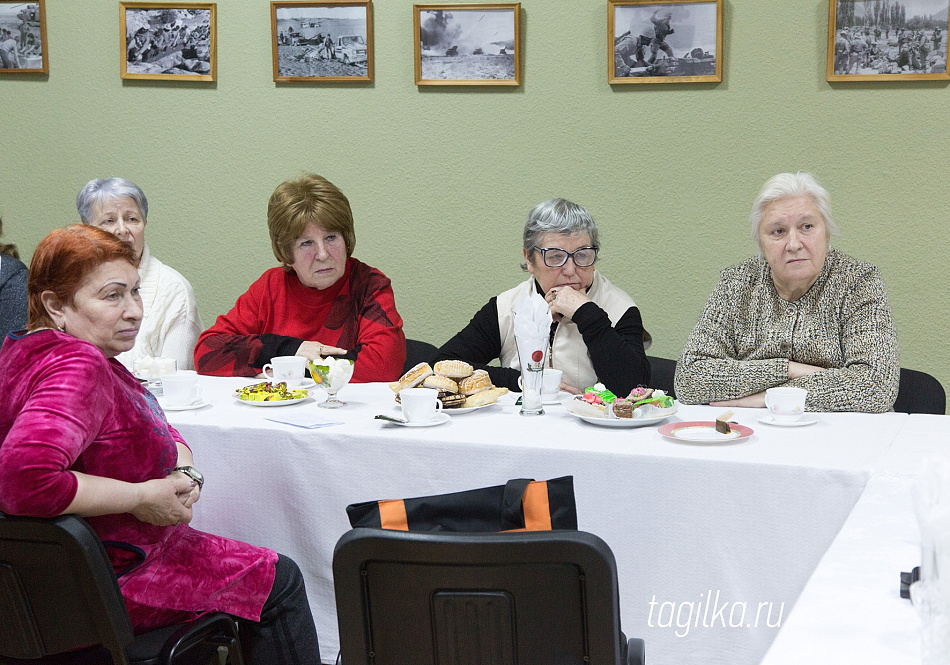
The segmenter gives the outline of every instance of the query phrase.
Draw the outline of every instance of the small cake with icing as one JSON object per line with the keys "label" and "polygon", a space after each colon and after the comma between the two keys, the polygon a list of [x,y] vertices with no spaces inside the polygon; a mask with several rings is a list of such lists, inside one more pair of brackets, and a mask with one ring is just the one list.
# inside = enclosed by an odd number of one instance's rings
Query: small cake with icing
{"label": "small cake with icing", "polygon": [[634,404],[628,399],[618,397],[611,402],[609,409],[614,417],[624,419],[632,419],[634,416]]}

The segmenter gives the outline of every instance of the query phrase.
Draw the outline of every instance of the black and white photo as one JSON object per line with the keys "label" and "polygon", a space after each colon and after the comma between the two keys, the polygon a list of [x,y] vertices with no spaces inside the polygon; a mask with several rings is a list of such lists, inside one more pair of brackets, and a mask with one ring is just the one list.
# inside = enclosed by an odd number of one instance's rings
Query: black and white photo
{"label": "black and white photo", "polygon": [[520,3],[498,4],[414,5],[415,49],[415,77],[417,85],[520,85],[521,73],[520,24]]}
{"label": "black and white photo", "polygon": [[271,13],[274,81],[373,81],[372,4],[370,0],[356,2],[331,0],[324,2],[271,2]]}
{"label": "black and white photo", "polygon": [[657,3],[647,0],[608,0],[608,82],[612,84],[649,83],[721,82],[722,78],[722,0],[685,0],[678,2]]}
{"label": "black and white photo", "polygon": [[208,81],[216,81],[216,5],[212,3],[184,3],[120,2],[120,27],[122,46],[121,77],[129,79],[162,79]]}
{"label": "black and white photo", "polygon": [[38,0],[31,2],[10,2],[6,0],[0,0],[0,73],[33,74],[40,73],[49,74],[46,38],[45,9],[45,0]]}
{"label": "black and white photo", "polygon": [[950,0],[829,0],[829,22],[827,68],[827,81],[948,80],[947,67],[947,34],[950,17]]}

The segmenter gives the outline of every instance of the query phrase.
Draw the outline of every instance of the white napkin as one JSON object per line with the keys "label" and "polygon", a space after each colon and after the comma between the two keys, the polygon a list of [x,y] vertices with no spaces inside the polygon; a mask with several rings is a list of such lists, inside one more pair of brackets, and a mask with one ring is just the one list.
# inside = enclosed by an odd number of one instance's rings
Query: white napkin
{"label": "white napkin", "polygon": [[911,597],[921,618],[922,638],[922,665],[950,665],[950,455],[943,454],[927,460],[914,489],[914,504],[919,523],[921,538],[921,579],[911,587]]}
{"label": "white napkin", "polygon": [[342,421],[334,421],[326,420],[321,417],[306,413],[289,413],[283,417],[266,417],[265,419],[275,422],[286,424],[307,429],[314,429],[344,424]]}
{"label": "white napkin", "polygon": [[531,297],[522,301],[516,305],[514,312],[514,331],[519,353],[520,364],[523,368],[537,362],[534,355],[536,351],[541,351],[542,357],[541,363],[547,356],[552,319],[548,304],[540,294],[534,293]]}
{"label": "white napkin", "polygon": [[548,304],[542,296],[534,292],[531,297],[518,303],[515,308],[514,325],[515,338],[519,356],[519,361],[522,372],[523,388],[522,408],[539,409],[542,403],[540,373],[534,373],[529,377],[526,368],[543,368],[547,357],[552,319]]}

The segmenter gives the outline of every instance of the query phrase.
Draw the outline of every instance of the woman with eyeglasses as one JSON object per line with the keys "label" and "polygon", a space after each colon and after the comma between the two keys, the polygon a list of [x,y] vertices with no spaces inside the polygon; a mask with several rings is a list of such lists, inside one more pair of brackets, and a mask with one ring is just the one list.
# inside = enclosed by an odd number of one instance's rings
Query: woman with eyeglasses
{"label": "woman with eyeglasses", "polygon": [[[553,317],[547,366],[563,371],[561,389],[577,393],[599,381],[616,394],[625,395],[639,385],[649,385],[650,367],[645,352],[652,339],[643,327],[639,310],[629,295],[609,282],[594,266],[599,251],[597,226],[586,209],[565,199],[554,199],[539,204],[530,212],[523,234],[524,269],[532,276],[528,280],[490,300],[472,319],[468,325],[440,348],[435,360],[460,359],[488,372],[494,384],[519,392],[520,365],[514,337],[514,309],[517,304],[537,291],[547,300]],[[500,360],[500,367],[486,365],[496,359]]]}

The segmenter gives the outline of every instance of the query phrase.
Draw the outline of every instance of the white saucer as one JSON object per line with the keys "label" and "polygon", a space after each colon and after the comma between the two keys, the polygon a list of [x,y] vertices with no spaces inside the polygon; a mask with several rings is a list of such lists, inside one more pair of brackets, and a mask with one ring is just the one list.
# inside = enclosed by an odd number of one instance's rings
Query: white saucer
{"label": "white saucer", "polygon": [[546,396],[542,395],[542,405],[558,405],[562,403],[562,399],[566,397],[571,397],[572,395],[564,391],[559,391],[556,395],[550,396]]}
{"label": "white saucer", "polygon": [[451,420],[450,416],[445,413],[437,413],[429,422],[415,423],[409,422],[403,423],[399,422],[385,421],[398,426],[407,427],[430,427],[440,425],[450,421]]}
{"label": "white saucer", "polygon": [[774,420],[771,414],[767,410],[763,413],[759,413],[753,414],[758,421],[769,425],[783,427],[798,427],[810,425],[819,422],[820,418],[816,413],[804,413],[802,417],[796,421],[787,422]]}
{"label": "white saucer", "polygon": [[158,401],[161,407],[165,411],[182,411],[198,409],[210,404],[211,403],[201,399],[186,406],[171,406],[166,403],[163,397],[158,397]]}

